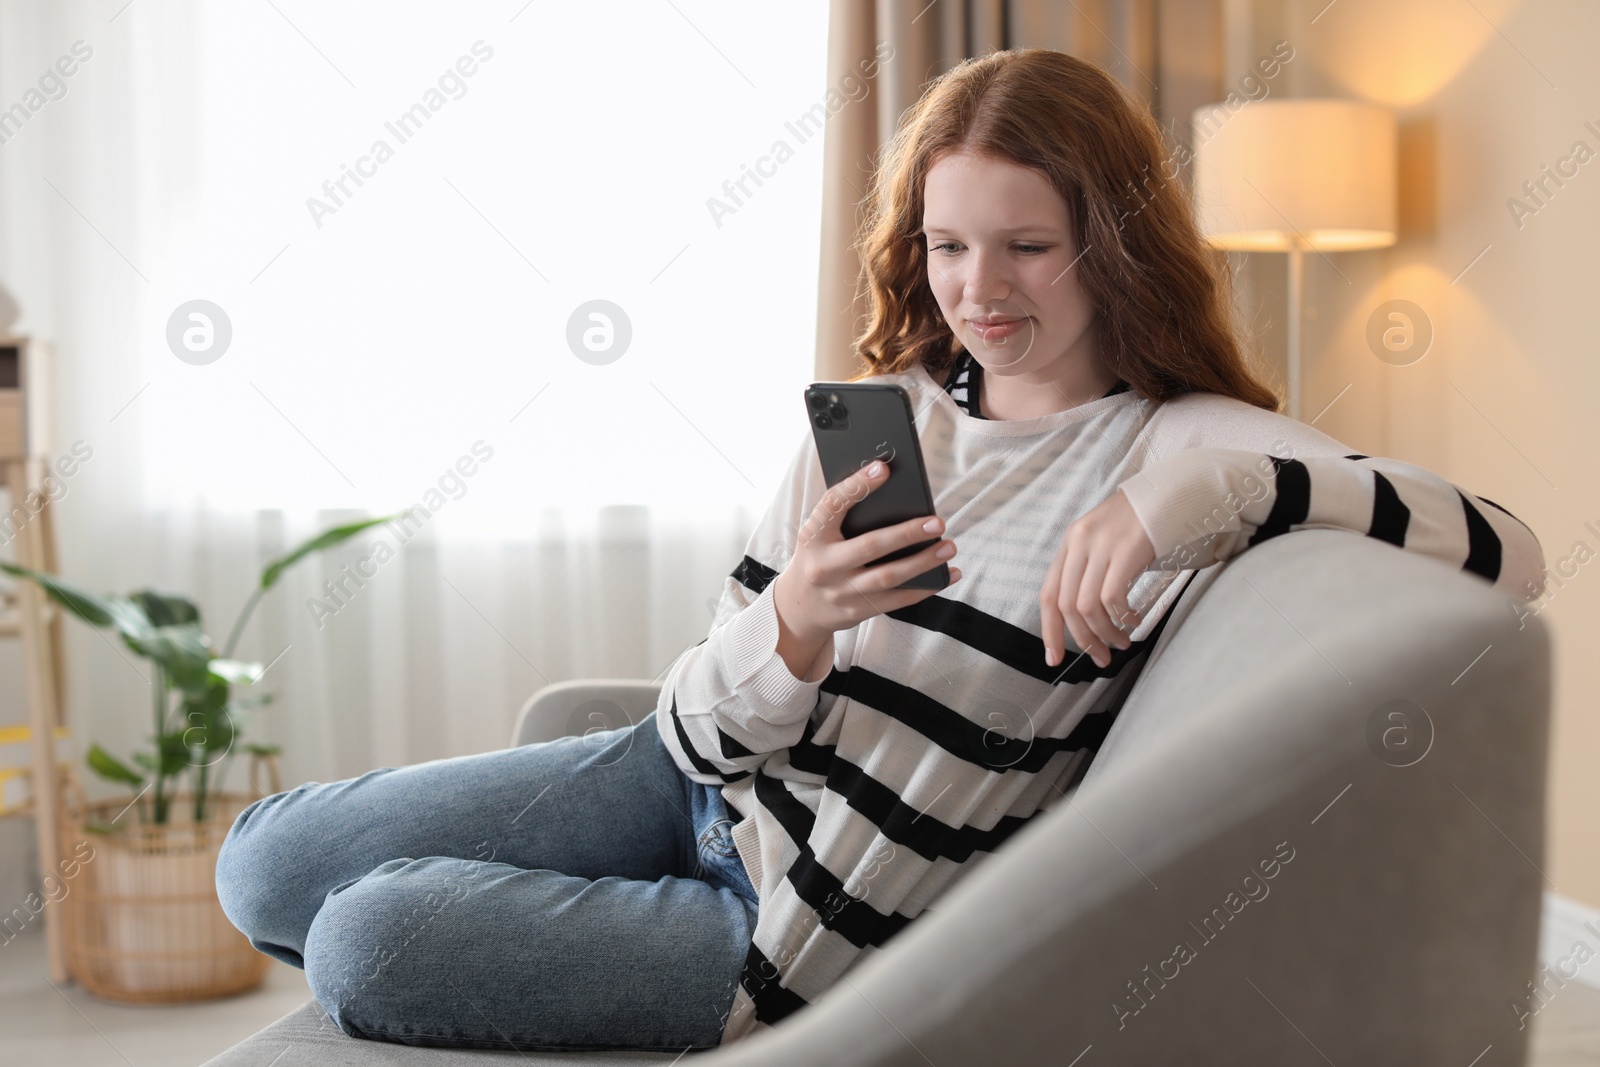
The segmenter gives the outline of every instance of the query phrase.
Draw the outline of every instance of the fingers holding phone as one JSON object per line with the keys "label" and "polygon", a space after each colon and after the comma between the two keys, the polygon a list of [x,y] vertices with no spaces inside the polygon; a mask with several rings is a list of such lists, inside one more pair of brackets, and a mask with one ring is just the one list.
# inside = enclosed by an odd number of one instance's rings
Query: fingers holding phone
{"label": "fingers holding phone", "polygon": [[[902,588],[906,582],[944,564],[957,553],[954,543],[940,537],[945,528],[938,516],[926,515],[847,537],[843,533],[844,516],[855,505],[886,483],[890,472],[882,461],[874,461],[830,487],[802,527],[794,556],[775,581],[774,602],[780,625],[779,652],[797,678],[838,630],[847,629],[870,617],[913,604],[939,592],[934,588]],[[884,556],[904,551],[925,542],[931,542],[913,553],[880,563]],[[949,567],[950,584],[960,578],[959,568]]]}
{"label": "fingers holding phone", "polygon": [[913,604],[950,586],[960,575],[946,563],[955,553],[953,543],[939,539],[945,528],[937,516],[909,395],[898,384],[881,382],[821,382],[805,389],[806,410],[827,490],[798,533],[796,554],[778,578],[774,595],[780,623],[779,652],[798,678],[836,633],[873,616]]}
{"label": "fingers holding phone", "polygon": [[[856,567],[850,579],[851,587],[862,595],[894,593],[934,594],[949,585],[938,588],[911,581],[947,563],[956,553],[955,543],[940,537],[945,531],[943,520],[933,515],[911,519],[899,524],[844,539],[840,544],[844,565]],[[926,596],[916,595],[895,604],[918,602]],[[947,581],[953,583],[957,575],[951,574]]]}

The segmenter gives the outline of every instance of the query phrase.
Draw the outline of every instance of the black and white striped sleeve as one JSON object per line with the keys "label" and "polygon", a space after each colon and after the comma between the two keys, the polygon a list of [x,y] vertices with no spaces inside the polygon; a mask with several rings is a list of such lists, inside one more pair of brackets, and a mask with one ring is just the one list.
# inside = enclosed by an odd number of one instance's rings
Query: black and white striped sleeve
{"label": "black and white striped sleeve", "polygon": [[1406,550],[1419,552],[1482,577],[1510,596],[1533,600],[1543,592],[1544,562],[1541,546],[1532,531],[1511,513],[1452,484],[1424,468],[1395,460],[1359,455],[1299,455],[1283,440],[1273,454],[1233,448],[1192,447],[1153,462],[1120,485],[1150,537],[1158,560],[1172,560],[1182,567],[1205,567],[1279,534],[1314,528],[1344,529],[1378,538]]}
{"label": "black and white striped sleeve", "polygon": [[820,466],[808,432],[774,500],[748,541],[744,556],[725,581],[708,638],[682,653],[669,669],[657,704],[657,725],[667,749],[690,779],[709,784],[724,784],[748,777],[771,753],[799,743],[833,659],[833,643],[826,644],[803,677],[797,678],[777,653],[779,629],[773,598],[773,580],[792,554],[798,529],[821,494]]}

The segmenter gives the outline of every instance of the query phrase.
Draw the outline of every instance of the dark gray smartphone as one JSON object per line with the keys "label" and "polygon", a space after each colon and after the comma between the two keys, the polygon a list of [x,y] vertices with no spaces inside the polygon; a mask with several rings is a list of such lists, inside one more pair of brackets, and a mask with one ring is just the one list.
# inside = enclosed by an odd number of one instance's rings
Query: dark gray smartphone
{"label": "dark gray smartphone", "polygon": [[[874,460],[883,460],[890,470],[887,482],[849,507],[840,529],[845,538],[935,513],[908,393],[897,385],[856,382],[818,382],[806,387],[805,401],[825,482],[830,488]],[[942,589],[950,584],[948,565],[942,563],[900,584],[899,588]],[[871,562],[875,565],[913,555],[939,539],[935,537],[890,553]]]}

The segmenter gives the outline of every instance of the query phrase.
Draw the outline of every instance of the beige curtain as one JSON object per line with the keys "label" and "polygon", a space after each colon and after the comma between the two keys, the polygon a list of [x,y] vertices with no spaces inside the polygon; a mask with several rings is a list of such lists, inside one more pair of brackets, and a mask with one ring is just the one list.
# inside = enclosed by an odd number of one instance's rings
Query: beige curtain
{"label": "beige curtain", "polygon": [[852,351],[864,319],[860,263],[851,245],[865,206],[864,199],[875,153],[893,133],[899,115],[916,101],[927,83],[965,58],[1011,47],[1050,47],[1103,65],[1131,92],[1148,103],[1175,142],[1189,143],[1189,116],[1195,107],[1223,97],[1224,0],[866,0],[831,0],[827,83],[834,87],[871,69],[881,44],[893,48],[888,59],[878,63],[867,94],[841,108],[828,121],[826,130],[816,366],[818,380],[840,380],[859,372],[863,365]]}

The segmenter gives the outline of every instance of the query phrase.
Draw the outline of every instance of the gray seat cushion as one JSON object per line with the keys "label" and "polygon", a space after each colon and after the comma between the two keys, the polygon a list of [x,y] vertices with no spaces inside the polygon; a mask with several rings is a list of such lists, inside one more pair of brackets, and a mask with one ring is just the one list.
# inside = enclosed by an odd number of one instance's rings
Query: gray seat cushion
{"label": "gray seat cushion", "polygon": [[483,1051],[418,1047],[382,1042],[353,1039],[341,1033],[314,1001],[305,1004],[268,1027],[211,1060],[203,1067],[360,1067],[478,1067],[495,1064],[581,1065],[591,1067],[671,1063],[681,1054],[622,1051],[612,1052]]}

